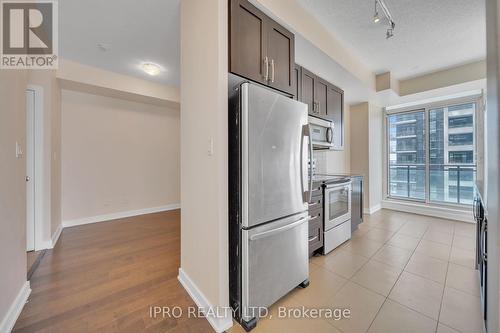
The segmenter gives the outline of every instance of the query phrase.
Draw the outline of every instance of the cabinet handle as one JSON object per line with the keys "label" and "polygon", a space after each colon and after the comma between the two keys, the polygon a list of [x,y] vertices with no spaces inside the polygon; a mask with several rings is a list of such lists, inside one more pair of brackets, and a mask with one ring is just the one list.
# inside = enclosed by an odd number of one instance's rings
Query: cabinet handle
{"label": "cabinet handle", "polygon": [[265,69],[264,80],[267,81],[269,80],[269,60],[267,56],[264,59],[264,65]]}
{"label": "cabinet handle", "polygon": [[314,102],[313,113],[318,114],[319,114],[319,102]]}
{"label": "cabinet handle", "polygon": [[319,218],[320,216],[321,215],[317,215],[313,217],[311,216],[309,216],[309,222],[313,221]]}
{"label": "cabinet handle", "polygon": [[311,208],[321,204],[321,202],[315,202],[313,203],[309,203],[308,207],[309,207],[310,210]]}
{"label": "cabinet handle", "polygon": [[275,79],[275,68],[274,59],[271,59],[271,83],[274,83]]}

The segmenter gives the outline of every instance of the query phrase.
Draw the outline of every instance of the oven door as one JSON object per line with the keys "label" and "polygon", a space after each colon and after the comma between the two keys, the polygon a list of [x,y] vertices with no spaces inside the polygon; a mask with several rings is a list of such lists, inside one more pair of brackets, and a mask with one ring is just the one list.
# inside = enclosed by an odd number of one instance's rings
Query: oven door
{"label": "oven door", "polygon": [[324,202],[325,208],[325,231],[330,229],[351,219],[351,182],[345,182],[347,183],[327,185],[325,192],[325,198]]}

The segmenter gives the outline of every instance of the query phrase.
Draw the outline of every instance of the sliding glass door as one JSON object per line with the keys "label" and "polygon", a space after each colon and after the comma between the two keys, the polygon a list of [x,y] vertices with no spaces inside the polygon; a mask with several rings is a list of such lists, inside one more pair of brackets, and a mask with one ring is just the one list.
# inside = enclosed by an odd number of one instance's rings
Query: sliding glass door
{"label": "sliding glass door", "polygon": [[418,110],[387,114],[387,193],[389,197],[396,199],[418,200],[424,202],[460,204],[472,204],[476,171],[475,144],[475,118],[476,102],[463,104],[424,108]]}

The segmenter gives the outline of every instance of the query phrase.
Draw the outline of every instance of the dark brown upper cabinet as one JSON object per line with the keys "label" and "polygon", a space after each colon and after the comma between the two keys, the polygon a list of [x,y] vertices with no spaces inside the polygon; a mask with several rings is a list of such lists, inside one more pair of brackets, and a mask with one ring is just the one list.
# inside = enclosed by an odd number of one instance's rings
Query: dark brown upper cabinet
{"label": "dark brown upper cabinet", "polygon": [[315,115],[326,118],[329,118],[328,110],[329,108],[328,92],[330,84],[326,81],[316,76],[315,81],[315,94],[316,92],[315,99]]}
{"label": "dark brown upper cabinet", "polygon": [[299,100],[307,105],[309,114],[315,114],[313,110],[315,110],[315,85],[316,75],[315,75],[304,68],[301,68],[301,94]]}
{"label": "dark brown upper cabinet", "polygon": [[299,100],[308,105],[308,111],[310,115],[331,120],[334,122],[334,134],[333,132],[334,145],[333,149],[341,151],[344,147],[344,126],[343,99],[344,91],[304,68],[300,67],[300,85],[301,89],[299,93]]}
{"label": "dark brown upper cabinet", "polygon": [[246,0],[230,0],[229,71],[233,73],[293,95],[295,91],[293,72],[295,64],[294,55],[294,35],[266,15]]}
{"label": "dark brown upper cabinet", "polygon": [[344,92],[339,88],[331,84],[330,84],[328,88],[327,99],[327,118],[332,120],[334,124],[333,136],[334,150],[344,150],[344,134],[345,126],[344,121]]}

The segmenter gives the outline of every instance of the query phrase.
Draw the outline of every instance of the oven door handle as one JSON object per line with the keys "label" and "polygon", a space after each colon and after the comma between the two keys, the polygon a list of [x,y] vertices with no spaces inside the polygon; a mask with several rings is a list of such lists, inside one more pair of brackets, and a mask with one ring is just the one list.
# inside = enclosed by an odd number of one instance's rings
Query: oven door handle
{"label": "oven door handle", "polygon": [[331,190],[329,189],[343,188],[341,187],[348,188],[348,186],[351,182],[351,180],[347,181],[333,184],[326,185],[326,189]]}

